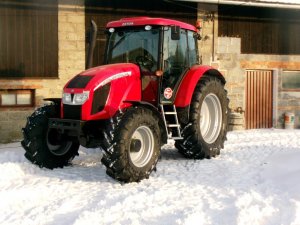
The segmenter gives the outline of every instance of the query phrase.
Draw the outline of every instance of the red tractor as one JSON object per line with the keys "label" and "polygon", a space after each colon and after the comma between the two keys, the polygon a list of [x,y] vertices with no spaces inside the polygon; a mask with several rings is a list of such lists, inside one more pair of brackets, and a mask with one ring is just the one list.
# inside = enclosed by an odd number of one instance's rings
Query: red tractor
{"label": "red tractor", "polygon": [[[148,177],[155,168],[160,155],[160,147],[170,139],[175,140],[175,145],[179,152],[188,158],[197,159],[210,158],[219,155],[226,139],[228,115],[228,102],[227,93],[224,88],[225,80],[221,73],[212,67],[200,65],[197,42],[200,36],[196,27],[179,21],[159,18],[138,17],[121,19],[107,24],[107,42],[105,54],[105,65],[88,69],[73,77],[64,87],[62,99],[45,99],[53,103],[37,109],[29,118],[23,132],[24,139],[22,145],[26,151],[25,155],[27,159],[38,166],[52,169],[65,166],[76,156],[80,145],[89,148],[101,147],[103,153],[102,163],[106,166],[108,175],[119,181],[126,182],[136,182]],[[95,31],[93,36],[91,43],[95,43]]]}

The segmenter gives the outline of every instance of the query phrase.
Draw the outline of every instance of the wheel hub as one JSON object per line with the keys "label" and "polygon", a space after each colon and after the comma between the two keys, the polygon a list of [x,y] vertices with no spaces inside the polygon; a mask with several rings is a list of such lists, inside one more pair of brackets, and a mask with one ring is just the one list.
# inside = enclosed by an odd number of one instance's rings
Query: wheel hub
{"label": "wheel hub", "polygon": [[139,152],[141,150],[142,144],[141,140],[137,139],[132,139],[131,141],[130,148],[131,152]]}
{"label": "wheel hub", "polygon": [[203,103],[201,107],[200,118],[200,130],[204,141],[210,144],[216,141],[220,133],[222,125],[222,111],[221,104],[219,99],[216,95],[211,93],[212,94],[209,94],[204,98]]}
{"label": "wheel hub", "polygon": [[148,164],[148,163],[151,159],[154,151],[154,136],[150,128],[146,126],[140,126],[134,131],[130,145],[129,155],[132,163],[137,167],[143,167]]}
{"label": "wheel hub", "polygon": [[49,150],[52,154],[57,156],[61,156],[67,153],[68,152],[72,145],[72,141],[64,139],[62,134],[60,133],[55,129],[49,129],[47,133],[47,146]]}

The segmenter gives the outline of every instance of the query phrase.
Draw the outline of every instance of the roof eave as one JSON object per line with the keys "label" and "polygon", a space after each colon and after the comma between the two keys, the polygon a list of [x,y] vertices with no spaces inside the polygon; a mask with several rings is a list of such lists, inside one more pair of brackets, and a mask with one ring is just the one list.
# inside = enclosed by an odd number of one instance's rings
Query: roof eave
{"label": "roof eave", "polygon": [[294,3],[275,2],[265,1],[250,1],[228,0],[176,0],[176,1],[195,2],[201,3],[216,4],[223,4],[234,5],[253,6],[262,7],[281,8],[300,9],[300,4]]}

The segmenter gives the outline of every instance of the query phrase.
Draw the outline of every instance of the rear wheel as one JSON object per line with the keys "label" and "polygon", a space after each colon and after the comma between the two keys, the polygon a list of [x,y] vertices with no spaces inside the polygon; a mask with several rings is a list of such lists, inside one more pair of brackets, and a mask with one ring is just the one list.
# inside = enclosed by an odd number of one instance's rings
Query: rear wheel
{"label": "rear wheel", "polygon": [[175,145],[179,151],[181,153],[188,158],[200,159],[214,157],[220,154],[220,150],[224,147],[224,143],[226,139],[228,118],[228,105],[229,101],[227,97],[227,93],[223,85],[219,79],[212,77],[204,76],[198,83],[195,89],[192,99],[189,118],[190,120],[183,130],[182,135],[184,139],[176,141]]}
{"label": "rear wheel", "polygon": [[123,182],[137,182],[148,177],[155,167],[160,153],[160,131],[157,119],[150,109],[139,107],[132,107],[125,112],[124,115],[115,118],[107,131],[105,135],[108,141],[107,145],[101,145],[105,152],[102,159],[102,163],[107,167],[107,174],[113,178]]}
{"label": "rear wheel", "polygon": [[71,160],[78,154],[79,144],[77,140],[73,140],[65,136],[59,132],[55,129],[48,129],[48,118],[55,118],[59,117],[59,109],[54,105],[48,105],[38,109],[28,118],[26,126],[23,129],[23,134],[24,138],[21,143],[26,152],[25,153],[25,157],[33,163],[41,167],[45,167],[51,169],[68,165]]}

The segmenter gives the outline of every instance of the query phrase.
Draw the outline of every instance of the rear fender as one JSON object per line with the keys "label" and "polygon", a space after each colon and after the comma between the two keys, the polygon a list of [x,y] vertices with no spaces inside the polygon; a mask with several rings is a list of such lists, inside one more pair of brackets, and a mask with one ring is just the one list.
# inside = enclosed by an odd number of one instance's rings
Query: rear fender
{"label": "rear fender", "polygon": [[221,80],[221,81],[224,85],[226,83],[225,79],[221,73],[217,70],[209,66],[200,66],[196,65],[198,66],[193,66],[187,73],[183,79],[179,87],[175,100],[175,106],[178,107],[182,108],[187,107],[191,104],[192,96],[194,92],[196,85],[203,75],[213,76],[216,77]]}

